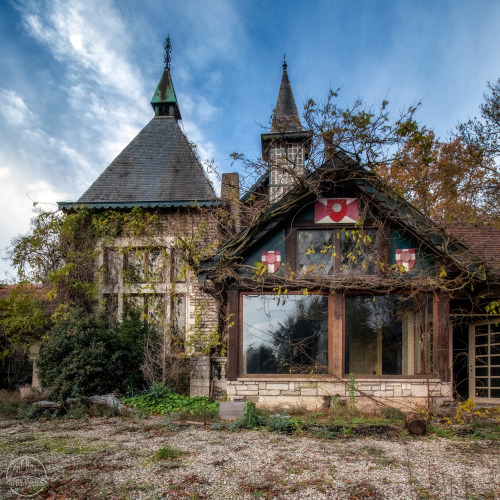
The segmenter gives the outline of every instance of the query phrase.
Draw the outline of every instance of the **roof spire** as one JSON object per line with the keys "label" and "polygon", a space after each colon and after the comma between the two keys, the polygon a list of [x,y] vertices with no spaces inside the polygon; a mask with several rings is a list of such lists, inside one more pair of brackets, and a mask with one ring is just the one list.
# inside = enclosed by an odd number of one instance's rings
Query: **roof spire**
{"label": "roof spire", "polygon": [[170,69],[171,54],[172,46],[171,44],[169,35],[167,35],[167,37],[164,43],[163,44],[165,51],[164,59],[165,65],[165,69]]}
{"label": "roof spire", "polygon": [[163,44],[165,52],[164,57],[165,67],[162,76],[151,101],[156,116],[172,116],[177,120],[182,119],[177,101],[175,92],[170,73],[170,66],[172,45],[171,44],[169,34]]}
{"label": "roof spire", "polygon": [[272,133],[297,132],[302,131],[302,127],[287,72],[287,67],[286,58],[284,54],[283,66],[283,73],[279,92],[272,119],[271,132]]}

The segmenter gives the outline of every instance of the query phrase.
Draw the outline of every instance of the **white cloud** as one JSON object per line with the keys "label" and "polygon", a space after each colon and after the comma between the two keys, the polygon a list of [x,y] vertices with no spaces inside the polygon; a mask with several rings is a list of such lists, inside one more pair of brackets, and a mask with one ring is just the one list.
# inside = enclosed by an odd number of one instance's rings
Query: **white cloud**
{"label": "white cloud", "polygon": [[133,67],[125,58],[131,43],[125,26],[118,11],[114,7],[110,0],[88,0],[84,2],[70,2],[63,0],[55,0],[48,2],[27,0],[24,4],[24,26],[31,35],[48,46],[57,58],[75,66],[78,74],[83,70],[94,73],[94,79],[116,88],[121,94],[130,96],[133,101],[142,97],[142,81]]}
{"label": "white cloud", "polygon": [[21,97],[13,90],[7,89],[0,89],[0,102],[2,103],[0,107],[0,112],[5,120],[12,126],[20,126],[24,124],[29,120],[33,118],[33,114],[31,113]]}

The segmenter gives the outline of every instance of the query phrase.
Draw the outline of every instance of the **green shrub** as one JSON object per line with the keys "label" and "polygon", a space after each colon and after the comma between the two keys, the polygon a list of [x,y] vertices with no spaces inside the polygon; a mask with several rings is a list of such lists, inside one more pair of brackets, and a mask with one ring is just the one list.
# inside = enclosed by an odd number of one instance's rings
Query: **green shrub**
{"label": "green shrub", "polygon": [[157,460],[174,460],[182,457],[188,455],[188,453],[182,450],[181,450],[168,446],[161,448],[155,453],[154,458]]}
{"label": "green shrub", "polygon": [[278,414],[272,415],[267,419],[267,424],[269,431],[274,432],[281,433],[285,433],[289,432],[292,428],[292,424],[291,424],[289,415],[285,414]]}
{"label": "green shrub", "polygon": [[64,400],[68,397],[108,393],[114,391],[123,392],[130,387],[144,387],[145,383],[140,368],[143,362],[143,349],[145,338],[155,334],[150,325],[142,321],[138,312],[132,311],[119,323],[111,321],[104,313],[89,314],[78,310],[67,319],[59,323],[51,330],[48,340],[42,344],[38,364],[40,376],[44,385],[51,387],[51,398]]}
{"label": "green shrub", "polygon": [[223,422],[214,422],[211,427],[211,430],[214,431],[221,431],[226,429],[227,427],[227,425]]}
{"label": "green shrub", "polygon": [[191,397],[174,393],[167,387],[160,384],[153,384],[146,394],[123,399],[124,403],[132,407],[151,413],[166,414],[179,414],[184,417],[195,418],[198,416],[206,420],[211,420],[218,415],[219,407],[219,403],[211,400],[205,397]]}

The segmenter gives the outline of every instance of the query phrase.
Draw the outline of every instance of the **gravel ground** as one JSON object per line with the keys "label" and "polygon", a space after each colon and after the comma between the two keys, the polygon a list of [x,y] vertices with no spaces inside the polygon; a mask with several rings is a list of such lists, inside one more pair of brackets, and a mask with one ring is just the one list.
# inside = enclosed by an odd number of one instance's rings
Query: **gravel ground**
{"label": "gravel ground", "polygon": [[[18,498],[6,483],[6,472],[12,461],[26,455],[36,458],[44,465],[50,484],[35,498],[58,499],[154,499],[158,498],[225,499],[278,498],[303,499],[495,499],[500,498],[500,446],[498,442],[441,439],[428,437],[387,439],[366,438],[325,440],[308,437],[286,436],[259,431],[243,431],[238,433],[211,431],[209,427],[177,425],[164,418],[133,419],[129,418],[95,418],[86,420],[61,419],[31,422],[15,420],[0,420],[0,498]],[[186,452],[182,456],[160,460],[155,458],[155,451],[168,446]]]}

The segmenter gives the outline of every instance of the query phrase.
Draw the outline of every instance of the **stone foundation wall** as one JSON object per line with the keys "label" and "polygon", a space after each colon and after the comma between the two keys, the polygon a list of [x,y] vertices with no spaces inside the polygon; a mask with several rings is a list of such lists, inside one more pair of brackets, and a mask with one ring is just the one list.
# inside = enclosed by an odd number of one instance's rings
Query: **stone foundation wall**
{"label": "stone foundation wall", "polygon": [[190,358],[190,397],[200,396],[211,397],[219,399],[225,396],[227,385],[226,372],[227,358],[223,357],[215,357],[202,356]]}
{"label": "stone foundation wall", "polygon": [[[272,408],[276,407],[287,408],[295,406],[304,406],[311,410],[322,408],[330,404],[331,397],[336,396],[341,400],[349,400],[348,380],[340,381],[325,381],[306,379],[252,379],[241,379],[227,382],[227,394],[229,399],[233,400],[235,396],[244,396],[246,400],[254,402],[260,407]],[[356,403],[358,408],[365,408],[376,405],[376,401],[381,401],[392,406],[403,408],[409,406],[426,405],[429,394],[434,404],[439,405],[452,400],[452,394],[451,383],[445,383],[437,379],[395,379],[391,380],[369,379],[361,379],[356,381]]]}
{"label": "stone foundation wall", "polygon": [[210,357],[206,356],[202,357],[192,357],[190,360],[190,397],[200,396],[204,396],[208,397],[210,393],[211,377],[211,366]]}

